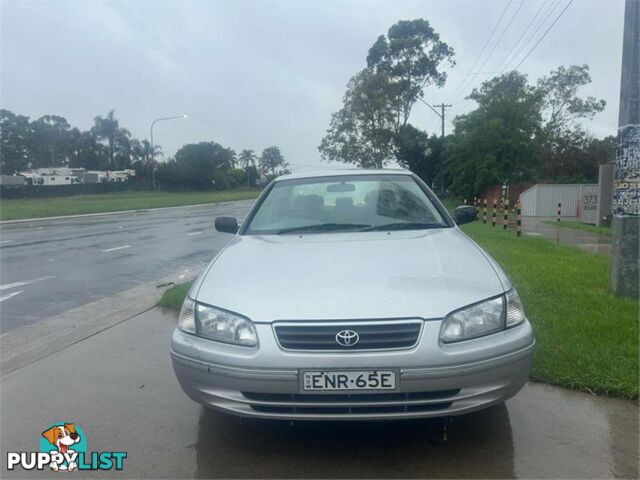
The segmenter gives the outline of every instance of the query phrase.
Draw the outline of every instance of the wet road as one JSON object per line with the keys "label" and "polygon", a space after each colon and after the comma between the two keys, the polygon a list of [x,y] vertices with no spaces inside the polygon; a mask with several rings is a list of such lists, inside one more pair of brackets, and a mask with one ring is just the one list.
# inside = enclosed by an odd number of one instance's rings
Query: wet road
{"label": "wet road", "polygon": [[6,333],[19,327],[37,323],[63,312],[158,279],[181,270],[200,265],[208,261],[231,239],[231,235],[216,233],[213,229],[214,218],[222,214],[243,218],[254,200],[246,200],[219,204],[76,218],[5,224],[1,226],[0,247],[0,307],[2,311],[0,333]]}
{"label": "wet road", "polygon": [[59,477],[61,473],[5,471],[6,450],[37,450],[41,432],[55,421],[77,422],[86,434],[90,451],[128,451],[124,471],[82,472],[82,476],[156,478],[256,478],[455,477],[638,478],[638,403],[594,396],[532,383],[504,405],[454,419],[448,426],[448,440],[442,441],[442,421],[435,420],[406,423],[282,423],[236,419],[201,408],[185,397],[172,374],[167,345],[176,317],[154,309],[3,377],[0,395],[0,422],[3,477]]}

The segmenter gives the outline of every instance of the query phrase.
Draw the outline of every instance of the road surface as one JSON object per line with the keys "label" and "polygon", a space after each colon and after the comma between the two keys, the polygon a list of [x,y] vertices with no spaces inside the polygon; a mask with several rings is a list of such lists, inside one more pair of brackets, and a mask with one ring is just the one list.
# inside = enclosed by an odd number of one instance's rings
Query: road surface
{"label": "road surface", "polygon": [[184,269],[201,266],[213,257],[232,237],[213,230],[215,216],[228,215],[243,219],[254,200],[244,200],[235,202],[107,215],[4,224],[0,229],[0,308],[2,312],[0,334],[40,322],[66,311],[164,277]]}

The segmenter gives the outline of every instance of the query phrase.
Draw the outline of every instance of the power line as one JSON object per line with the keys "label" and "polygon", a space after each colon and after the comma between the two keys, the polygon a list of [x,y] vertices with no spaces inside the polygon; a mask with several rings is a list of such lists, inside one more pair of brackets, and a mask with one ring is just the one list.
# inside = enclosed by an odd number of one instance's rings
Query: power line
{"label": "power line", "polygon": [[531,26],[545,6],[549,0],[544,0],[544,1],[529,22],[518,39],[513,45],[511,49],[499,64],[495,68],[496,72],[491,73],[501,73],[504,71],[499,69],[507,60],[519,45],[521,41],[528,32]]}
{"label": "power line", "polygon": [[506,70],[511,62],[518,58],[522,52],[526,50],[535,38],[537,34],[545,24],[547,20],[555,10],[561,3],[561,0],[557,0],[555,3],[551,3],[547,9],[543,14],[534,27],[531,33],[525,40],[518,48],[511,58],[504,67],[502,71]]}
{"label": "power line", "polygon": [[545,37],[551,29],[557,22],[573,2],[573,0],[570,0],[568,3],[560,13],[543,34],[533,46],[525,56],[518,64],[513,70],[517,70],[528,57],[535,49]]}
{"label": "power line", "polygon": [[417,97],[417,99],[429,107],[436,115],[440,115],[440,114],[434,107],[421,97]]}
{"label": "power line", "polygon": [[[523,5],[525,0],[521,0],[520,3],[508,22],[501,34],[494,44],[491,50],[480,67],[479,68],[480,72],[482,70],[488,61],[491,57],[498,45],[510,27]],[[472,83],[478,74],[473,74]],[[463,92],[468,89],[469,83],[463,90]]]}
{"label": "power line", "polygon": [[496,31],[498,27],[505,15],[507,11],[513,0],[509,0],[506,5],[501,14],[498,20],[494,26],[489,36],[485,42],[468,73],[458,85],[447,101],[457,94],[461,87],[465,84],[466,80],[474,69]]}

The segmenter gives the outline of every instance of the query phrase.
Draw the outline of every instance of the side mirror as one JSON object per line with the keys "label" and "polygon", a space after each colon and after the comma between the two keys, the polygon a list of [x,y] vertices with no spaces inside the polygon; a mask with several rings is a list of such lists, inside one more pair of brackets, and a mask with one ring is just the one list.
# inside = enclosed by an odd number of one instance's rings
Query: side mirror
{"label": "side mirror", "polygon": [[454,212],[454,219],[456,224],[460,225],[472,222],[476,219],[476,210],[474,206],[458,206]]}
{"label": "side mirror", "polygon": [[236,234],[239,228],[236,218],[232,217],[223,216],[215,218],[215,227],[216,231],[225,233],[229,233]]}

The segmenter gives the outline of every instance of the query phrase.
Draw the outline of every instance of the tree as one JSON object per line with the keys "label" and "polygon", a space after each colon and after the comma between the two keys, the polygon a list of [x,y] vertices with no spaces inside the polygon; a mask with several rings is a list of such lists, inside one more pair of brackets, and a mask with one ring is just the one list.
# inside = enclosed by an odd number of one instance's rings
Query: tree
{"label": "tree", "polygon": [[446,73],[440,70],[442,63],[446,61],[453,65],[453,51],[439,36],[423,18],[410,21],[399,21],[388,30],[387,36],[380,36],[369,51],[367,58],[367,68],[356,74],[349,82],[343,101],[343,108],[332,115],[329,128],[319,147],[322,158],[327,161],[338,161],[355,164],[365,167],[382,167],[395,155],[415,102],[423,95],[425,88],[431,85],[441,87],[446,80]]}
{"label": "tree", "polygon": [[70,126],[64,117],[53,115],[45,115],[30,124],[30,133],[29,152],[32,167],[47,167],[64,166],[68,164],[70,154],[69,147],[70,143],[69,140]]}
{"label": "tree", "polygon": [[544,99],[543,112],[545,119],[544,127],[541,177],[549,180],[574,178],[578,181],[597,178],[598,161],[589,157],[588,151],[593,140],[577,121],[591,119],[605,108],[606,102],[593,97],[579,98],[578,91],[591,82],[588,65],[578,66],[560,67],[538,81],[538,86]]}
{"label": "tree", "polygon": [[0,173],[10,175],[29,168],[29,152],[30,132],[29,117],[17,115],[6,109],[0,109]]}
{"label": "tree", "polygon": [[417,175],[431,187],[436,182],[441,185],[441,181],[444,141],[438,136],[434,135],[430,136],[425,132],[418,129],[407,123],[405,131],[398,146],[398,152],[397,156],[398,162],[401,166],[410,170]]}
{"label": "tree", "polygon": [[94,120],[94,126],[91,131],[99,141],[105,141],[108,149],[109,164],[109,168],[113,170],[119,168],[127,168],[130,164],[130,146],[129,142],[130,134],[128,130],[120,128],[118,120],[114,117],[114,110],[111,110],[106,117],[97,116]]}
{"label": "tree", "polygon": [[257,173],[255,168],[257,157],[255,154],[254,150],[248,149],[243,149],[240,153],[238,160],[241,167],[244,168],[245,174],[246,184],[248,188],[256,177],[257,179]]}
{"label": "tree", "polygon": [[215,142],[202,142],[195,144],[186,144],[175,153],[175,160],[158,166],[158,179],[161,183],[198,189],[209,189],[214,188],[217,169],[227,169],[231,167],[231,159],[236,155],[232,149],[226,148]]}
{"label": "tree", "polygon": [[163,156],[162,149],[159,145],[154,145],[152,150],[150,142],[145,139],[140,141],[136,139],[132,139],[130,143],[131,159],[131,163],[136,171],[136,177],[148,180],[152,179],[152,169],[157,167],[157,159]]}
{"label": "tree", "polygon": [[388,99],[395,113],[394,133],[398,135],[407,124],[413,105],[423,94],[425,88],[431,85],[442,87],[448,77],[444,71],[439,70],[442,63],[446,61],[453,65],[454,50],[443,42],[427,21],[422,18],[409,21],[400,21],[389,28],[386,38],[380,35],[369,51],[367,58],[367,66],[377,74],[385,75],[389,80]]}
{"label": "tree", "polygon": [[343,101],[343,106],[339,111],[332,114],[329,128],[318,149],[323,160],[354,164],[364,168],[382,168],[392,156],[394,135],[394,113],[386,95],[388,88],[388,77],[374,73],[373,69],[364,69],[350,80]]}
{"label": "tree", "polygon": [[69,133],[69,167],[80,167],[89,170],[98,170],[107,169],[109,160],[107,148],[96,140],[95,136],[89,131],[81,131],[74,127]]}
{"label": "tree", "polygon": [[239,163],[242,168],[247,169],[251,166],[254,166],[257,158],[255,154],[254,150],[248,149],[243,149],[240,153],[238,159]]}
{"label": "tree", "polygon": [[553,153],[543,149],[542,164],[542,170],[540,174],[540,180],[559,183],[575,183],[598,182],[599,165],[613,162],[615,158],[616,144],[616,138],[611,136],[600,139],[593,138],[581,128],[565,129],[555,137]]}
{"label": "tree", "polygon": [[448,141],[445,152],[446,169],[450,179],[450,190],[455,194],[467,196],[480,194],[487,186],[499,184],[505,181],[512,182],[528,181],[534,179],[538,171],[540,140],[542,123],[541,112],[544,100],[540,90],[529,85],[525,75],[512,71],[483,83],[480,89],[474,89],[468,98],[478,102],[478,108],[470,113],[456,117],[454,121],[454,133]]}
{"label": "tree", "polygon": [[260,167],[265,171],[270,172],[274,176],[285,173],[289,165],[285,160],[278,147],[276,146],[271,146],[264,149],[259,160]]}
{"label": "tree", "polygon": [[151,150],[151,145],[149,141],[145,139],[140,141],[136,139],[130,140],[131,157],[134,164],[140,162],[144,163],[148,162],[155,163],[156,159],[162,157],[163,155],[161,146],[157,145],[153,145],[153,153]]}
{"label": "tree", "polygon": [[538,86],[542,91],[544,98],[543,108],[547,116],[544,128],[552,135],[558,135],[561,131],[572,127],[576,120],[593,118],[596,114],[604,110],[606,104],[606,100],[599,100],[594,97],[579,98],[577,94],[580,89],[591,82],[588,65],[575,66],[566,67],[562,66],[551,72],[549,76],[541,78],[538,82]]}
{"label": "tree", "polygon": [[89,170],[109,170],[127,168],[134,162],[138,163],[150,157],[156,158],[161,155],[161,149],[156,146],[151,156],[149,141],[131,138],[129,131],[120,127],[112,110],[105,118],[96,116],[94,126],[88,131],[72,128],[64,117],[53,115],[45,115],[32,122],[28,117],[14,114],[8,110],[0,109],[0,171],[4,174],[11,174],[32,168],[63,167],[85,168]]}

